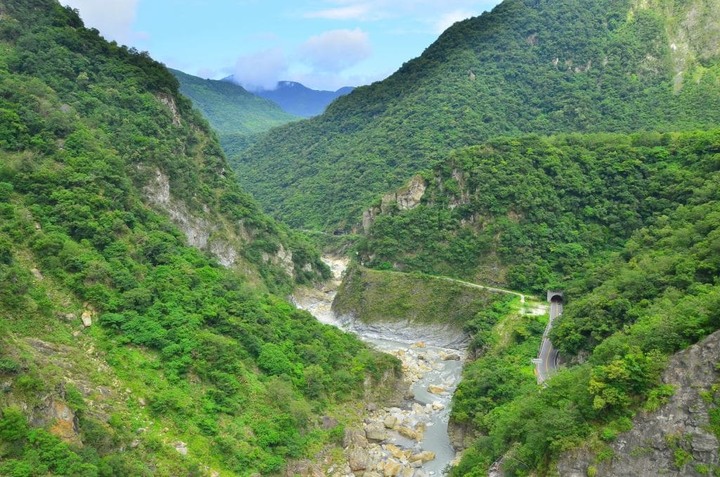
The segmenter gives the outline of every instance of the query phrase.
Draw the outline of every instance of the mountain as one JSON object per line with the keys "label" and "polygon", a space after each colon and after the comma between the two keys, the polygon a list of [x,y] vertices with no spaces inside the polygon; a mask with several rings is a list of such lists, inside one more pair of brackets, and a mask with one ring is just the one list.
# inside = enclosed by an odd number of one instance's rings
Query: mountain
{"label": "mountain", "polygon": [[218,135],[225,151],[229,153],[239,152],[255,135],[265,132],[274,127],[298,120],[299,117],[285,112],[274,102],[260,98],[246,90],[241,86],[231,82],[203,79],[175,70],[170,69],[171,73],[179,80],[181,93],[192,100],[194,106],[202,112]]}
{"label": "mountain", "polygon": [[408,186],[384,196],[378,204],[365,212],[364,235],[358,247],[361,260],[368,266],[446,275],[538,292],[556,287],[583,269],[585,262],[624,245],[633,233],[688,202],[711,168],[719,133],[715,130],[705,133],[671,134],[643,133],[633,134],[560,135],[553,137],[526,136],[494,139],[480,145],[457,150],[426,175],[415,177]]}
{"label": "mountain", "polygon": [[196,475],[270,475],[280,473],[287,464],[336,447],[342,436],[342,425],[322,425],[322,421],[351,423],[346,406],[354,407],[381,378],[389,384],[400,371],[396,360],[369,349],[356,338],[321,324],[283,299],[297,283],[325,278],[329,272],[308,240],[263,214],[256,203],[239,186],[209,125],[180,92],[176,77],[146,54],[104,40],[97,30],[84,28],[78,13],[52,0],[4,0],[0,6],[0,308],[0,476],[70,475],[101,476]]}
{"label": "mountain", "polygon": [[[379,269],[365,274],[422,277],[418,272],[459,277],[477,283],[492,283],[544,297],[546,290],[564,290],[564,312],[555,321],[549,336],[561,355],[561,369],[540,388],[531,363],[537,356],[544,328],[527,304],[514,297],[475,314],[464,326],[471,338],[470,357],[453,400],[450,429],[458,447],[467,448],[451,476],[484,475],[499,466],[503,475],[706,475],[704,469],[717,469],[720,404],[717,339],[720,323],[720,131],[716,130],[676,133],[535,135],[492,139],[480,145],[454,151],[431,172],[414,177],[405,187],[386,195],[364,214],[366,233],[355,247],[361,263]],[[394,295],[352,271],[344,287],[354,301],[366,295],[385,297]],[[453,319],[454,307],[434,314],[437,324]],[[411,301],[425,298],[423,294],[409,293]]]}
{"label": "mountain", "polygon": [[339,97],[347,95],[353,91],[354,87],[344,87],[335,91],[313,90],[297,82],[287,81],[280,81],[275,89],[269,90],[259,90],[254,92],[255,95],[272,101],[277,104],[285,111],[290,114],[307,118],[319,115],[323,113],[329,104]]}
{"label": "mountain", "polygon": [[689,2],[622,0],[584,2],[577,0],[506,0],[491,12],[453,25],[419,57],[407,63],[388,79],[356,90],[334,102],[323,115],[300,123],[283,126],[234,159],[243,185],[275,216],[301,227],[350,230],[377,196],[406,182],[412,175],[442,159],[450,149],[473,145],[495,136],[525,133],[667,131],[710,127],[720,122],[718,3],[714,0],[696,0]]}

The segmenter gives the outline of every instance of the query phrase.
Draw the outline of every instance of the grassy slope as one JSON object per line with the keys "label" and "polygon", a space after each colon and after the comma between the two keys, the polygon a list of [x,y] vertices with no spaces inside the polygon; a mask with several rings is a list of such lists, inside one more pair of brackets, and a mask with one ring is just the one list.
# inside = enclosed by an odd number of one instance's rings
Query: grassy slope
{"label": "grassy slope", "polygon": [[347,273],[333,305],[334,310],[341,314],[352,313],[365,323],[401,320],[419,324],[443,323],[461,328],[474,317],[477,312],[489,307],[499,296],[492,292],[429,276],[372,270],[355,265]]}
{"label": "grassy slope", "polygon": [[[673,25],[685,23],[684,17],[697,18],[689,4],[666,11],[658,6],[634,9],[629,0],[605,0],[593,2],[574,0],[547,1],[507,0],[487,14],[454,25],[419,57],[407,63],[388,79],[359,89],[335,102],[323,116],[281,128],[263,139],[241,156],[237,164],[243,183],[269,211],[293,224],[307,228],[351,228],[377,195],[398,186],[416,172],[447,156],[449,149],[470,145],[500,134],[653,130],[684,130],[717,124],[720,119],[720,95],[716,86],[719,74],[713,42],[703,40],[714,28],[712,17],[686,34],[684,44]],[[682,88],[677,89],[677,66],[682,65]],[[717,5],[717,0],[705,0],[693,3]]]}

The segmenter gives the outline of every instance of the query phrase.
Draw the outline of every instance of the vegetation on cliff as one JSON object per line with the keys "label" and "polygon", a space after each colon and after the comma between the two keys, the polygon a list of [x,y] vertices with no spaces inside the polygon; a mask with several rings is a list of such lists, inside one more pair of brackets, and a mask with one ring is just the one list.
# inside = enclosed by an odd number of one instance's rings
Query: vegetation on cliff
{"label": "vegetation on cliff", "polygon": [[427,189],[417,207],[405,211],[390,207],[376,217],[367,235],[358,246],[366,265],[377,268],[393,267],[401,270],[462,277],[476,282],[505,284],[514,289],[541,291],[564,284],[571,275],[586,271],[586,262],[595,260],[606,251],[619,250],[634,231],[659,220],[691,200],[699,187],[709,185],[716,164],[720,130],[699,133],[622,135],[618,134],[560,136],[545,138],[533,136],[494,139],[482,145],[457,151],[426,176]]}
{"label": "vegetation on cliff", "polygon": [[497,294],[484,289],[470,287],[466,285],[441,278],[425,275],[373,270],[353,264],[347,272],[333,304],[333,310],[340,315],[352,315],[365,323],[388,322],[399,320],[405,321],[409,324],[430,324],[437,323],[448,324],[460,329],[475,317],[478,312],[490,307],[498,298]]}
{"label": "vegetation on cliff", "polygon": [[[535,470],[543,474],[552,473],[555,460],[562,452],[582,443],[592,446],[600,459],[608,457],[605,444],[630,427],[633,414],[639,409],[655,410],[674,392],[658,380],[668,356],[698,341],[720,328],[720,295],[718,250],[720,227],[720,164],[717,159],[720,143],[716,132],[680,135],[664,146],[653,146],[665,162],[662,177],[671,178],[675,169],[680,175],[663,187],[679,202],[674,203],[658,191],[652,196],[641,198],[645,204],[666,202],[665,206],[635,231],[616,251],[595,251],[569,270],[563,284],[568,301],[550,336],[565,360],[571,362],[579,357],[579,363],[562,370],[541,389],[517,386],[507,387],[502,379],[485,379],[493,373],[476,374],[475,367],[487,368],[490,364],[484,356],[468,368],[466,379],[456,397],[455,420],[472,428],[480,436],[453,475],[483,475],[491,464],[501,459],[507,475],[526,475]],[[646,174],[641,186],[654,191],[656,176]],[[698,454],[688,456],[700,467],[713,465]],[[538,233],[531,233],[528,240],[539,238]],[[496,369],[503,377],[508,373]]]}
{"label": "vegetation on cliff", "polygon": [[[7,0],[0,5],[0,332],[0,474],[13,476],[56,475],[197,475],[215,470],[241,475],[278,473],[287,461],[311,455],[342,435],[342,427],[322,428],[318,417],[365,393],[364,383],[397,371],[396,361],[369,350],[355,338],[320,324],[270,292],[286,293],[296,281],[316,280],[328,271],[307,241],[261,213],[255,202],[239,188],[207,123],[178,92],[177,79],[147,55],[103,40],[96,30],[85,29],[76,13],[52,0]],[[202,250],[188,246],[188,241],[205,243]],[[227,259],[229,267],[220,266],[215,256]]]}

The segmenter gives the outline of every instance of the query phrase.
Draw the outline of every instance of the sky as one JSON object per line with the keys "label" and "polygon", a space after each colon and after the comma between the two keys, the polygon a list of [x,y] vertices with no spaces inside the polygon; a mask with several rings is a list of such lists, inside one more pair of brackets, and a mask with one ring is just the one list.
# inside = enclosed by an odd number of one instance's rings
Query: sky
{"label": "sky", "polygon": [[314,89],[335,90],[344,86],[358,86],[382,79],[393,73],[405,62],[420,55],[444,30],[455,22],[492,9],[500,0],[158,0],[60,0],[63,4],[78,9],[86,25],[98,29],[104,37],[149,53],[154,58],[170,67],[204,78],[219,79],[231,75],[249,89],[273,89],[279,80],[298,81]]}

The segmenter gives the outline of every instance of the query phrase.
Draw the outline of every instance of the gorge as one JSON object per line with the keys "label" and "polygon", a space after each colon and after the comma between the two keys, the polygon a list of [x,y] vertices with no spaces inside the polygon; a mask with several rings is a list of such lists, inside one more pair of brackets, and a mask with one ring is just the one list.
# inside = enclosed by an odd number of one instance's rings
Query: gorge
{"label": "gorge", "polygon": [[[175,75],[145,52],[105,40],[97,29],[86,28],[77,12],[53,0],[1,0],[0,5],[0,477],[318,476],[477,476],[720,475],[720,355],[720,0],[505,0],[491,12],[458,22],[388,79],[354,89],[312,119],[300,120],[232,85]],[[562,365],[539,385],[532,365],[544,341],[561,354]],[[563,290],[562,313],[548,326],[546,290]],[[204,115],[183,95],[178,76],[204,101]]]}

